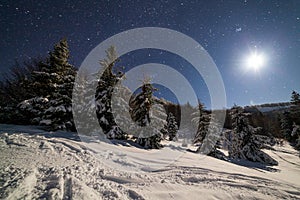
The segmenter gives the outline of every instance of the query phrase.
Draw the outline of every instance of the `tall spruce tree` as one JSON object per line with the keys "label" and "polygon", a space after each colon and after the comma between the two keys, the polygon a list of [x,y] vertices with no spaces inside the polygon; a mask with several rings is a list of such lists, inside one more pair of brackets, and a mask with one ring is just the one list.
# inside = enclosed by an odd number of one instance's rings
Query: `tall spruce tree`
{"label": "tall spruce tree", "polygon": [[167,119],[167,132],[169,141],[173,141],[176,137],[176,136],[178,129],[178,128],[175,116],[170,112],[169,113]]}
{"label": "tall spruce tree", "polygon": [[120,83],[115,86],[113,91],[112,106],[112,111],[114,118],[114,119],[117,124],[117,126],[113,127],[112,131],[117,133],[119,129],[129,134],[131,134],[135,131],[134,128],[134,123],[131,118],[129,112],[130,108],[129,107],[129,101],[131,94],[131,93],[130,89]]}
{"label": "tall spruce tree", "polygon": [[242,108],[235,105],[231,110],[230,116],[231,115],[232,126],[231,143],[229,151],[229,156],[230,158],[239,159],[246,159],[242,151],[243,146],[245,145],[245,141],[244,138],[249,138],[249,128],[247,120],[243,114]]}
{"label": "tall spruce tree", "polygon": [[300,94],[295,91],[293,91],[291,97],[291,103],[295,105],[299,105],[300,103]]}
{"label": "tall spruce tree", "polygon": [[54,89],[49,95],[49,108],[45,111],[43,119],[41,123],[46,122],[46,123],[50,122],[51,129],[65,129],[75,131],[75,127],[72,114],[72,94],[76,73],[76,69],[68,62],[70,54],[68,44],[66,39],[62,39],[61,41],[54,46],[54,50],[50,52],[49,62],[50,66],[47,71],[54,79],[49,80],[49,81]]}
{"label": "tall spruce tree", "polygon": [[[28,99],[24,101],[19,105],[20,109],[27,112],[31,112],[35,116],[33,122],[49,126],[52,130],[63,129],[75,131],[75,127],[72,115],[72,91],[76,73],[76,69],[72,65],[68,63],[69,55],[67,40],[63,39],[54,46],[54,50],[49,53],[49,59],[45,62],[40,63],[40,71],[32,71],[32,80],[29,86],[34,89],[36,96],[31,99]],[[38,112],[34,111],[38,109]]]}
{"label": "tall spruce tree", "polygon": [[291,119],[290,117],[290,113],[289,111],[285,111],[282,115],[280,120],[281,126],[281,132],[284,137],[285,137],[285,139],[289,140],[291,139],[292,125],[293,124]]}
{"label": "tall spruce tree", "polygon": [[[166,123],[164,117],[166,117],[163,110],[164,110],[163,106],[159,105],[160,104],[155,104],[155,100],[153,96],[153,93],[156,89],[150,84],[150,80],[144,80],[144,82],[141,89],[142,89],[141,94],[135,95],[131,98],[129,103],[130,107],[130,113],[133,120],[140,126],[144,128],[139,131],[136,141],[137,143],[145,148],[153,149],[157,149],[163,147],[160,143],[163,138],[163,135],[160,129],[156,128],[160,125],[165,125]],[[157,109],[154,109],[156,113],[154,115],[153,121],[151,121],[151,111],[150,113],[152,107],[154,107]],[[151,127],[150,125],[151,122]]]}
{"label": "tall spruce tree", "polygon": [[291,125],[293,122],[296,123],[298,125],[300,125],[300,97],[299,93],[298,93],[294,91],[293,90],[291,97],[291,103],[290,101],[291,105],[289,111],[290,111],[289,116],[291,121]]}
{"label": "tall spruce tree", "polygon": [[220,138],[221,126],[213,119],[216,117],[211,114],[210,115],[208,118],[210,118],[211,119],[208,125],[207,126],[207,131],[199,146],[196,151],[197,152],[211,156],[219,159],[226,160],[226,157],[224,153],[217,149],[220,148],[220,142],[221,136]]}
{"label": "tall spruce tree", "polygon": [[296,138],[295,134],[292,134],[295,127],[296,126],[299,124],[300,124],[300,96],[297,92],[293,91],[291,97],[290,105],[289,110],[284,111],[281,116],[280,122],[281,128],[281,132],[283,136],[286,139],[292,143],[295,144],[296,142],[297,136]]}
{"label": "tall spruce tree", "polygon": [[90,82],[88,79],[88,74],[84,72],[79,72],[76,78],[76,80],[73,91],[72,99],[73,103],[72,108],[76,125],[77,130],[80,134],[89,135],[93,134],[95,132],[99,129],[99,125],[95,123],[97,125],[93,125],[92,119],[96,109],[94,98],[95,92],[93,89],[96,88],[97,81],[94,81],[94,85],[90,84]]}
{"label": "tall spruce tree", "polygon": [[100,61],[100,64],[104,71],[101,77],[98,77],[98,82],[95,95],[96,109],[97,117],[100,125],[103,131],[106,135],[108,139],[125,139],[129,136],[117,125],[113,115],[111,101],[114,88],[119,81],[120,81],[124,74],[120,71],[114,74],[114,69],[115,64],[119,61],[115,47],[111,46],[106,52],[107,58]]}
{"label": "tall spruce tree", "polygon": [[260,149],[260,144],[256,141],[256,137],[253,133],[253,127],[250,126],[245,114],[242,108],[237,106],[234,106],[231,111],[232,129],[231,140],[231,144],[229,150],[229,157],[233,159],[246,159],[255,162],[259,162],[270,165],[278,165],[278,162],[262,151]]}
{"label": "tall spruce tree", "polygon": [[295,146],[296,149],[300,150],[300,94],[294,91],[292,93],[291,99],[290,116],[290,120],[291,120],[293,125],[292,125],[290,138],[289,138],[291,143]]}
{"label": "tall spruce tree", "polygon": [[208,128],[210,120],[209,116],[206,112],[205,114],[204,106],[200,101],[198,104],[198,111],[193,113],[194,118],[192,119],[193,125],[194,123],[196,127],[197,125],[197,130],[195,135],[193,139],[193,144],[200,143],[202,143],[208,131]]}
{"label": "tall spruce tree", "polygon": [[295,123],[293,123],[293,127],[291,135],[292,140],[291,138],[291,140],[296,149],[300,150],[300,125],[298,125]]}

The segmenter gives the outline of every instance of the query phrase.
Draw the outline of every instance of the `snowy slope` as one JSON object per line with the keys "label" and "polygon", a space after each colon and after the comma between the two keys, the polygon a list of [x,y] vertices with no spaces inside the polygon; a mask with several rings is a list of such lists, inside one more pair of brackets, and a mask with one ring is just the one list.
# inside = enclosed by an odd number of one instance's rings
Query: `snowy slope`
{"label": "snowy slope", "polygon": [[[266,152],[279,162],[278,166],[270,168],[251,163],[243,162],[239,165],[185,151],[174,143],[168,143],[164,150],[146,150],[137,148],[130,145],[118,145],[119,151],[114,151],[116,145],[100,142],[92,139],[89,146],[94,146],[93,150],[89,149],[71,133],[55,133],[38,132],[39,130],[32,127],[27,127],[0,125],[0,199],[7,199],[129,199],[300,199],[300,160],[297,152],[287,144],[281,147],[277,146],[273,149]],[[155,171],[151,171],[156,157],[160,167]],[[145,168],[148,162],[150,168]]]}

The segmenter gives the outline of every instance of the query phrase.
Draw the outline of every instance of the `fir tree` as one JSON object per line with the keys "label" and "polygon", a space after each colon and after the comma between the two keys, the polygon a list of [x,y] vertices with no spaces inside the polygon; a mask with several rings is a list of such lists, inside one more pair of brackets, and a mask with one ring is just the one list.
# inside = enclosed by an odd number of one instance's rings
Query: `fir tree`
{"label": "fir tree", "polygon": [[295,123],[293,123],[293,127],[291,135],[292,140],[291,138],[291,140],[296,149],[300,150],[300,126]]}
{"label": "fir tree", "polygon": [[93,89],[96,87],[96,82],[94,86],[90,83],[88,79],[88,74],[84,72],[79,72],[76,78],[76,80],[73,91],[72,99],[73,103],[72,108],[74,115],[74,119],[76,126],[77,130],[80,134],[89,135],[90,135],[95,132],[99,129],[99,127],[98,122],[94,127],[91,121],[94,121],[90,119],[92,119],[96,109],[94,98],[95,92]]}
{"label": "fir tree", "polygon": [[291,121],[291,122],[295,122],[296,124],[300,124],[300,96],[297,92],[293,91],[292,93],[291,102],[290,101],[291,105],[289,111],[290,111],[289,116],[289,117]]}
{"label": "fir tree", "polygon": [[44,113],[44,112],[48,107],[48,105],[47,105],[49,101],[47,98],[40,97],[36,97],[26,100],[22,101],[18,106],[22,113],[22,114],[28,118],[30,124],[36,125],[40,125],[40,123],[42,120]]}
{"label": "fir tree", "polygon": [[235,158],[246,159],[242,151],[242,149],[245,144],[245,139],[243,138],[249,138],[250,132],[247,120],[243,114],[242,112],[242,108],[237,106],[234,106],[231,111],[232,129],[231,141],[231,145],[229,151],[229,157],[231,158]]}
{"label": "fir tree", "polygon": [[68,62],[69,58],[69,49],[68,44],[66,39],[62,39],[60,42],[55,45],[54,50],[50,53],[49,62],[50,66],[45,72],[50,74],[51,80],[49,80],[50,84],[54,89],[49,95],[49,108],[45,112],[43,119],[40,123],[47,122],[51,122],[51,128],[55,130],[58,129],[63,129],[75,131],[75,127],[72,114],[72,96],[73,86],[75,78],[76,72],[75,68]]}
{"label": "fir tree", "polygon": [[192,121],[193,117],[192,115],[195,111],[195,110],[192,105],[188,102],[187,103],[179,106],[179,112],[178,112],[176,117],[179,119],[178,124],[179,128],[180,126],[181,131],[178,131],[177,136],[179,139],[183,139],[183,146],[185,147],[190,143],[191,143],[194,138],[197,128],[198,127],[195,127],[193,122]]}
{"label": "fir tree", "polygon": [[262,151],[260,149],[260,145],[257,145],[257,142],[255,137],[253,133],[253,127],[250,126],[243,110],[241,107],[235,106],[232,109],[231,113],[232,127],[233,128],[231,138],[231,144],[229,150],[229,157],[233,159],[246,159],[255,162],[259,162],[271,165],[276,165],[279,163],[278,162]]}
{"label": "fir tree", "polygon": [[[162,146],[160,143],[163,138],[163,135],[160,130],[155,128],[162,124],[165,125],[165,120],[162,119],[164,115],[163,112],[163,106],[156,104],[153,96],[153,93],[156,89],[151,85],[149,80],[145,80],[142,86],[142,90],[140,94],[136,95],[132,98],[131,98],[129,103],[130,107],[130,111],[131,117],[138,125],[145,128],[140,130],[139,134],[136,140],[138,144],[146,148],[155,149],[161,148]],[[156,109],[152,109],[159,113],[154,113],[154,118],[152,122],[150,116],[150,109],[156,105]],[[151,122],[151,126],[149,126],[150,124]]]}
{"label": "fir tree", "polygon": [[119,60],[116,51],[115,47],[111,46],[106,52],[107,58],[100,61],[100,64],[104,70],[104,71],[101,77],[98,77],[98,83],[95,96],[96,108],[97,117],[100,125],[103,131],[106,135],[108,139],[125,139],[128,137],[126,133],[116,125],[112,111],[111,100],[114,88],[118,82],[124,75],[122,72],[114,73],[113,68]]}
{"label": "fir tree", "polygon": [[167,132],[169,137],[169,141],[173,141],[176,137],[176,136],[178,129],[178,128],[175,116],[170,112],[168,115],[167,120]]}
{"label": "fir tree", "polygon": [[192,105],[188,102],[186,104],[182,105],[181,106],[181,128],[184,129],[188,129],[190,130],[193,126],[192,117],[193,119],[192,115],[195,111]]}
{"label": "fir tree", "polygon": [[198,111],[192,114],[194,116],[196,116],[192,119],[193,125],[194,123],[197,127],[197,130],[195,135],[193,139],[193,144],[200,143],[202,143],[208,131],[209,121],[210,123],[209,115],[205,113],[204,109],[204,105],[203,104],[199,102],[198,107]]}
{"label": "fir tree", "polygon": [[[26,100],[20,104],[20,108],[27,112],[32,112],[33,115],[38,114],[37,116],[32,116],[35,123],[37,119],[40,119],[39,124],[49,126],[52,130],[65,129],[74,131],[75,129],[72,114],[72,107],[71,102],[73,85],[75,79],[76,71],[74,67],[68,63],[69,53],[68,45],[65,38],[55,45],[55,46],[53,51],[49,53],[49,58],[47,62],[40,62],[40,71],[33,71],[31,76],[32,80],[29,85],[35,92],[36,97]],[[35,112],[36,109],[42,111],[44,112]],[[32,111],[28,110],[32,106]],[[29,103],[30,105],[24,106]]]}
{"label": "fir tree", "polygon": [[299,105],[300,103],[300,97],[299,93],[298,93],[295,91],[293,91],[291,97],[291,103],[295,105]]}
{"label": "fir tree", "polygon": [[115,126],[114,131],[118,130],[120,127],[120,130],[124,131],[129,134],[132,134],[135,130],[134,122],[133,122],[129,113],[130,108],[129,107],[129,102],[128,104],[131,94],[131,93],[130,89],[126,87],[121,84],[117,84],[114,88],[112,101],[112,111],[114,118],[114,119],[118,126]]}
{"label": "fir tree", "polygon": [[146,82],[142,85],[142,89],[141,93],[137,95],[133,98],[131,98],[130,105],[130,106],[132,109],[130,110],[133,121],[137,122],[139,126],[146,126],[150,124],[150,113],[149,113],[151,108],[154,103],[154,101],[152,95],[152,94],[155,89],[151,84]]}
{"label": "fir tree", "polygon": [[197,152],[211,156],[219,159],[226,160],[226,158],[225,154],[221,152],[221,151],[217,149],[220,148],[220,135],[221,129],[220,131],[221,126],[213,120],[214,118],[214,116],[210,116],[211,120],[209,126],[207,124],[207,131],[204,138],[202,139],[201,143],[196,151]]}
{"label": "fir tree", "polygon": [[36,91],[31,87],[32,83],[32,72],[36,70],[40,70],[42,61],[44,60],[40,59],[34,59],[30,61],[25,61],[22,66],[18,62],[10,69],[10,73],[6,75],[6,79],[0,81],[0,123],[27,124],[31,122],[31,118],[24,113],[18,107],[19,103],[27,99],[32,98],[36,96]]}
{"label": "fir tree", "polygon": [[282,114],[282,116],[280,121],[281,123],[281,132],[284,137],[288,140],[290,140],[291,139],[292,125],[293,124],[290,117],[290,112],[286,111]]}

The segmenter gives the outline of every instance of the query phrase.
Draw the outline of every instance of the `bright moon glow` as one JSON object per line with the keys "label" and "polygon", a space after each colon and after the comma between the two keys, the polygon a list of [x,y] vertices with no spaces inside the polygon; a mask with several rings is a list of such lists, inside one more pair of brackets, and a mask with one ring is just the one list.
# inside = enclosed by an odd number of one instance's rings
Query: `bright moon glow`
{"label": "bright moon glow", "polygon": [[265,63],[265,59],[263,55],[261,54],[254,53],[250,55],[247,60],[247,65],[249,68],[254,70],[255,71],[259,70]]}

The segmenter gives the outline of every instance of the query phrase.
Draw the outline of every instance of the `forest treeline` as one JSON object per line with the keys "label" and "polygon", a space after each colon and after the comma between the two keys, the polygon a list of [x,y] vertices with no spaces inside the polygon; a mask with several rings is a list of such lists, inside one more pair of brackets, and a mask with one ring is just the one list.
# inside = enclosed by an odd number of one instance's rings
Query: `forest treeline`
{"label": "forest treeline", "polygon": [[[70,50],[66,39],[61,39],[54,47],[47,57],[35,59],[12,67],[10,73],[0,81],[0,123],[35,125],[41,125],[46,127],[50,130],[63,130],[76,131],[75,124],[72,112],[75,108],[77,112],[85,113],[84,118],[89,118],[95,111],[99,125],[108,139],[131,140],[144,148],[162,148],[161,140],[177,140],[181,138],[189,139],[192,144],[201,144],[197,150],[218,158],[227,159],[219,149],[221,144],[227,143],[230,158],[245,159],[273,164],[277,164],[274,160],[266,155],[260,150],[266,143],[271,144],[274,136],[284,138],[290,141],[296,148],[300,149],[300,94],[293,90],[291,97],[291,102],[280,104],[283,109],[277,109],[275,105],[272,111],[273,121],[265,114],[254,107],[247,107],[243,108],[236,105],[227,110],[225,125],[230,131],[220,131],[224,125],[210,123],[215,116],[199,101],[199,105],[194,107],[189,104],[183,105],[177,105],[162,99],[156,98],[153,94],[156,89],[151,83],[150,79],[143,80],[139,93],[132,95],[128,104],[121,95],[117,102],[117,112],[113,113],[111,102],[113,91],[119,89],[114,86],[123,78],[125,73],[121,71],[122,67],[117,66],[119,60],[114,47],[110,47],[106,52],[108,57],[100,61],[100,67],[105,70],[101,77],[90,80],[83,77],[75,84],[83,84],[75,87],[82,96],[92,96],[93,102],[87,102],[80,106],[72,105],[72,95],[78,68],[69,63]],[[140,127],[146,127],[152,122],[151,134],[147,133],[146,129],[132,130],[129,125],[128,130],[123,130],[118,123],[130,124],[132,120]],[[87,130],[86,134],[91,134],[98,131],[95,127],[89,127],[89,123],[78,121],[76,125],[77,129]],[[182,129],[194,127],[195,133],[183,136],[178,133],[179,126]],[[129,109],[130,118],[124,118],[118,111]],[[130,92],[125,86],[122,90],[123,93]],[[277,125],[272,131],[272,123]],[[222,132],[221,136],[212,134]],[[96,88],[96,91],[90,91],[90,88]],[[155,113],[149,112],[155,107]],[[155,118],[150,117],[153,113]],[[183,123],[186,127],[181,127]]]}

